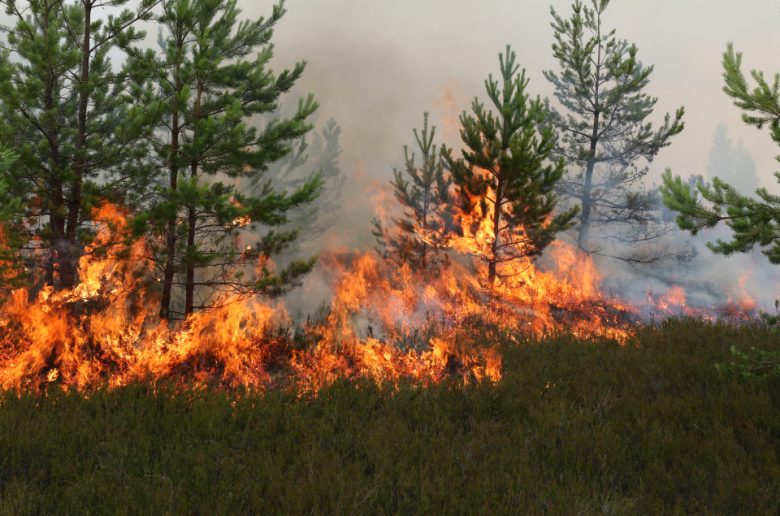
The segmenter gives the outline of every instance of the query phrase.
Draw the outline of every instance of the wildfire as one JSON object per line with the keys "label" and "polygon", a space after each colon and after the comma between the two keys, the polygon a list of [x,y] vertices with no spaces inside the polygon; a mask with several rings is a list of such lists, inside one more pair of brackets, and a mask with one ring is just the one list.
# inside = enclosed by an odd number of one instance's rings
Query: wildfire
{"label": "wildfire", "polygon": [[674,285],[663,295],[658,296],[648,292],[643,311],[649,314],[651,319],[658,317],[680,316],[691,317],[714,321],[719,319],[730,321],[746,321],[754,319],[757,315],[758,302],[746,291],[745,284],[752,272],[748,271],[739,278],[739,291],[736,295],[728,296],[724,303],[711,306],[692,306],[685,288],[680,285]]}
{"label": "wildfire", "polygon": [[232,220],[231,224],[228,225],[228,227],[245,227],[249,226],[252,222],[251,217],[244,215],[236,218]]}
{"label": "wildfire", "polygon": [[678,310],[683,311],[686,309],[687,297],[684,289],[678,285],[674,285],[668,292],[659,298],[657,305],[659,309],[667,313],[670,313]]}
{"label": "wildfire", "polygon": [[[263,389],[277,385],[296,385],[301,392],[315,392],[338,377],[365,377],[381,382],[396,382],[405,378],[424,384],[441,380],[445,376],[459,375],[466,381],[500,380],[501,358],[494,349],[467,349],[453,337],[439,336],[399,343],[412,334],[412,324],[423,306],[417,306],[412,287],[414,280],[408,271],[401,271],[395,288],[378,260],[366,254],[341,271],[328,319],[305,329],[316,345],[298,350],[285,330],[292,325],[284,307],[255,300],[225,300],[217,311],[196,313],[181,324],[159,322],[156,316],[156,297],[147,286],[151,282],[144,241],[129,241],[123,212],[107,204],[92,216],[101,223],[93,243],[88,247],[79,265],[81,281],[74,289],[55,292],[48,285],[34,296],[26,290],[16,290],[0,311],[0,386],[4,389],[39,389],[50,382],[81,390],[103,385],[117,387],[136,381],[173,381],[193,385],[220,384],[230,388]],[[376,334],[357,323],[362,314],[377,319]],[[378,309],[379,305],[392,307],[384,313]]]}
{"label": "wildfire", "polygon": [[[218,310],[196,313],[183,322],[160,322],[157,316],[158,299],[145,241],[130,239],[124,211],[108,203],[92,214],[99,225],[79,264],[80,283],[71,290],[55,291],[47,285],[35,292],[18,288],[0,308],[0,389],[40,390],[53,383],[65,389],[86,390],[100,386],[117,387],[134,382],[172,382],[187,386],[218,385],[233,389],[291,388],[302,394],[315,393],[338,378],[365,378],[393,385],[405,379],[423,386],[450,377],[466,382],[499,382],[502,374],[501,356],[492,338],[475,327],[539,335],[567,331],[584,338],[608,338],[623,342],[631,336],[638,310],[602,295],[600,287],[601,278],[591,258],[563,243],[553,243],[544,259],[544,271],[528,258],[503,264],[497,283],[488,286],[484,263],[469,257],[484,244],[479,224],[466,223],[449,264],[433,275],[392,266],[373,253],[333,252],[323,254],[320,265],[333,280],[333,296],[324,320],[306,323],[294,336],[289,329],[294,325],[283,304],[251,299],[223,299]],[[687,309],[684,289],[676,286],[656,301],[658,309],[674,314]],[[739,306],[751,308],[743,283]]]}
{"label": "wildfire", "polygon": [[[605,337],[624,342],[632,333],[629,323],[635,318],[630,307],[605,297],[600,290],[601,278],[592,259],[572,246],[559,241],[553,243],[548,249],[547,257],[552,266],[542,271],[530,256],[521,256],[498,264],[498,281],[489,286],[483,257],[489,256],[494,239],[494,218],[492,209],[484,213],[479,208],[473,212],[459,212],[457,218],[460,228],[459,235],[451,241],[454,249],[462,254],[475,257],[475,281],[490,293],[475,301],[481,311],[485,312],[485,298],[489,297],[490,314],[509,329],[530,332],[537,335],[567,331],[584,338]],[[513,240],[512,236],[499,230],[499,238],[506,241]],[[531,254],[529,250],[520,248],[518,254]],[[495,198],[493,192],[489,189],[485,198]]]}

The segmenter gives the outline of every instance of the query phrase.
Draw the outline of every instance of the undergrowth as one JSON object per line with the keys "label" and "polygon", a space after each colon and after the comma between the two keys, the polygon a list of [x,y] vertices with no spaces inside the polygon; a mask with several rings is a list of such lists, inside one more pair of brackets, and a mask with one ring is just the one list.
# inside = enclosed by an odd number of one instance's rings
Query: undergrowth
{"label": "undergrowth", "polygon": [[491,338],[503,338],[504,379],[497,384],[381,387],[367,383],[335,383],[315,398],[299,399],[290,393],[238,394],[215,390],[183,392],[141,385],[80,395],[52,389],[47,396],[7,393],[0,398],[0,513],[477,513],[492,514],[539,513],[732,513],[777,514],[780,507],[780,381],[771,375],[756,379],[714,367],[735,361],[731,350],[750,356],[751,348],[780,354],[780,337],[765,325],[728,326],[685,320],[644,328],[625,347],[611,342],[581,342],[565,335],[538,341],[492,333]]}

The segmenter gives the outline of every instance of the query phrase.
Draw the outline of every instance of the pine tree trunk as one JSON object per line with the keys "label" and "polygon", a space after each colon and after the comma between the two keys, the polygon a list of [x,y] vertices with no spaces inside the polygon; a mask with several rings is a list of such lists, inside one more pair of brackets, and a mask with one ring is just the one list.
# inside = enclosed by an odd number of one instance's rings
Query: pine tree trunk
{"label": "pine tree trunk", "polygon": [[[187,261],[185,285],[185,317],[194,312],[194,264],[191,259]],[[187,245],[190,252],[194,251],[195,246],[196,214],[194,207],[188,207],[188,230]],[[195,170],[190,177],[195,178]],[[196,170],[197,166],[193,166],[193,169]]]}
{"label": "pine tree trunk", "polygon": [[491,252],[488,264],[488,282],[490,286],[494,285],[497,274],[498,253],[500,234],[501,210],[501,199],[503,195],[503,182],[499,180],[495,194],[493,232],[493,241],[491,245]]}
{"label": "pine tree trunk", "polygon": [[[422,224],[422,233],[423,237],[422,242],[421,257],[420,266],[423,273],[427,272],[428,250],[428,245],[427,239],[429,238],[428,225],[427,221],[429,208],[429,198],[430,194],[428,188],[426,188],[424,196]],[[423,156],[424,163],[426,162],[427,156]]]}
{"label": "pine tree trunk", "polygon": [[[582,195],[581,216],[581,223],[578,238],[578,244],[579,248],[587,253],[590,252],[589,245],[589,238],[592,204],[592,195],[591,195],[593,175],[595,166],[599,124],[600,118],[600,113],[597,108],[594,114],[594,118],[590,143],[589,155],[587,160],[585,178]],[[596,94],[598,97],[598,89]]]}
{"label": "pine tree trunk", "polygon": [[84,19],[82,45],[81,49],[82,57],[79,85],[79,98],[77,120],[77,139],[74,151],[75,157],[73,169],[74,176],[72,181],[63,249],[65,254],[61,261],[61,283],[63,287],[70,288],[75,284],[76,278],[77,233],[82,201],[81,194],[84,174],[86,166],[87,114],[89,95],[88,85],[90,72],[91,16],[92,0],[87,0],[83,2],[84,12]]}
{"label": "pine tree trunk", "polygon": [[[47,134],[49,146],[49,169],[51,176],[51,181],[48,186],[49,206],[50,253],[45,272],[45,282],[50,285],[54,285],[54,272],[58,257],[54,254],[58,244],[64,240],[65,232],[65,219],[63,215],[66,211],[60,167],[61,159],[59,145],[59,129],[55,118],[48,115]],[[54,110],[54,103],[56,79],[52,71],[46,82],[44,92],[44,107],[47,113],[51,114]],[[43,27],[47,34],[50,26],[49,10],[51,6],[48,3],[44,10]]]}
{"label": "pine tree trunk", "polygon": [[[185,290],[185,317],[194,312],[194,275],[195,265],[191,257],[194,253],[195,249],[195,241],[197,218],[196,208],[193,206],[188,206],[188,225],[187,246],[190,257],[187,262],[186,267]],[[198,81],[197,91],[194,109],[193,126],[193,141],[197,140],[197,124],[200,118],[201,103],[204,86],[202,82]],[[197,159],[192,161],[191,168],[190,178],[194,186],[196,181],[199,162]]]}
{"label": "pine tree trunk", "polygon": [[591,198],[592,182],[595,160],[589,157],[586,168],[585,181],[583,187],[583,193],[581,201],[581,223],[578,238],[578,244],[579,248],[586,252],[589,252],[589,235],[591,214],[592,202]]}
{"label": "pine tree trunk", "polygon": [[[176,246],[177,236],[176,232],[177,210],[175,210],[173,214],[167,221],[166,234],[166,260],[164,272],[163,287],[161,298],[160,319],[169,319],[170,315],[170,306],[176,263]],[[171,142],[171,151],[169,177],[169,186],[171,193],[175,193],[177,189],[178,171],[178,155],[179,131],[180,133],[178,108],[175,108],[172,119]],[[174,104],[176,101],[174,94]]]}
{"label": "pine tree trunk", "polygon": [[586,166],[585,182],[583,186],[581,212],[581,224],[578,239],[578,244],[579,248],[587,253],[590,253],[589,244],[589,239],[592,204],[592,195],[591,195],[593,175],[595,166],[596,152],[599,135],[600,110],[599,93],[603,49],[601,42],[601,17],[599,10],[598,19],[597,37],[599,42],[597,52],[595,74],[594,97],[594,114],[588,159]]}
{"label": "pine tree trunk", "polygon": [[65,219],[62,214],[66,210],[64,198],[62,182],[56,178],[52,180],[50,195],[51,195],[50,206],[50,218],[49,222],[50,234],[50,253],[46,267],[45,282],[50,285],[55,285],[54,271],[58,267],[60,257],[56,254],[65,237]]}

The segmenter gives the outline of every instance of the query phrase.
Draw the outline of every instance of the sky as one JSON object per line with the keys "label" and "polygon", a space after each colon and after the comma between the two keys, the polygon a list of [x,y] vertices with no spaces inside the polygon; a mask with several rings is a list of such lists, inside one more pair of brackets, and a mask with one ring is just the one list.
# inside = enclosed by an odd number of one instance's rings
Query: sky
{"label": "sky", "polygon": [[[334,117],[343,127],[344,166],[347,174],[361,172],[378,179],[389,178],[393,167],[401,164],[403,144],[412,142],[412,129],[422,124],[422,112],[428,111],[448,143],[456,144],[456,127],[445,122],[470,105],[470,100],[484,91],[483,81],[489,73],[498,73],[498,53],[511,43],[531,80],[530,91],[543,97],[552,97],[552,88],[543,77],[542,70],[557,69],[551,54],[550,6],[563,15],[570,13],[570,0],[287,0],[287,12],[275,34],[276,57],[273,64],[279,69],[302,59],[309,61],[299,91],[313,92],[321,104],[320,118]],[[655,66],[648,91],[659,99],[653,120],[660,124],[665,113],[686,106],[686,129],[654,161],[649,178],[652,183],[667,166],[679,175],[704,174],[716,126],[723,122],[734,140],[741,140],[755,161],[763,185],[773,187],[777,149],[766,132],[743,125],[739,111],[722,91],[721,56],[730,40],[745,56],[745,68],[780,72],[780,32],[775,30],[780,17],[780,2],[765,0],[613,0],[605,15],[606,26],[616,28],[618,36],[638,45],[641,62]],[[242,10],[249,18],[268,14],[272,2],[243,0]]]}

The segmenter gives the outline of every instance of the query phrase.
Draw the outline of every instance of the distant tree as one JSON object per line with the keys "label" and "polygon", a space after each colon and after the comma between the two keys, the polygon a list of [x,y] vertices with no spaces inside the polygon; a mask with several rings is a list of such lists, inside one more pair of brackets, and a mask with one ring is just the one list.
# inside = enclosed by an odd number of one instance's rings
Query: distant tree
{"label": "distant tree", "polygon": [[[48,258],[43,265],[45,281],[67,289],[76,283],[76,266],[82,247],[90,238],[89,216],[98,199],[129,200],[144,189],[143,169],[138,165],[148,152],[144,138],[149,130],[139,117],[143,112],[126,92],[130,69],[113,69],[109,56],[113,50],[122,49],[143,38],[144,33],[136,30],[137,23],[149,18],[156,0],[143,0],[132,10],[115,11],[127,4],[127,0],[117,0],[107,3],[97,0],[78,0],[68,3],[58,0],[32,0],[23,3],[10,0],[2,0],[13,25],[1,28],[5,38],[0,56],[0,137],[13,145],[19,155],[14,171],[7,179],[9,192],[22,199],[31,239]],[[114,12],[107,16],[105,10],[110,6]]]}
{"label": "distant tree", "polygon": [[472,114],[464,112],[460,117],[462,139],[465,146],[460,159],[454,159],[451,149],[445,148],[442,155],[451,171],[462,211],[475,215],[475,225],[488,218],[490,225],[489,237],[479,252],[479,258],[488,264],[488,281],[492,285],[500,274],[498,266],[525,257],[536,257],[552,242],[557,232],[569,228],[577,212],[575,208],[553,216],[556,205],[555,186],[564,173],[564,160],[549,161],[555,146],[555,134],[549,122],[544,104],[539,98],[532,99],[527,92],[528,80],[525,73],[516,63],[516,53],[508,46],[505,54],[499,54],[501,80],[495,80],[492,75],[485,81],[487,95],[497,112],[490,111],[476,98],[472,104]]}
{"label": "distant tree", "polygon": [[[696,184],[694,188],[680,177],[673,177],[671,171],[667,170],[663,177],[662,193],[665,205],[678,212],[677,223],[683,229],[695,234],[702,229],[713,227],[723,220],[733,232],[731,241],[718,240],[707,245],[713,252],[727,255],[737,252],[747,252],[759,245],[772,264],[780,264],[780,196],[770,194],[766,188],[757,188],[755,198],[741,194],[732,186],[719,178],[714,178],[711,186],[703,183]],[[735,52],[730,43],[723,57],[725,92],[743,112],[743,122],[761,129],[768,124],[772,139],[780,145],[780,74],[776,74],[772,82],[768,81],[762,72],[755,71],[751,73],[755,85],[750,85],[741,70],[742,54]],[[780,172],[776,176],[780,182]]]}
{"label": "distant tree", "polygon": [[759,187],[759,179],[754,161],[741,142],[734,143],[729,136],[725,124],[719,124],[715,132],[712,148],[709,157],[707,168],[709,178],[717,177],[735,187],[738,191],[753,192]]}
{"label": "distant tree", "polygon": [[[341,195],[346,178],[340,165],[341,147],[340,143],[341,129],[336,120],[331,118],[320,128],[303,137],[287,156],[270,165],[265,177],[272,180],[274,188],[283,191],[294,191],[301,187],[314,174],[319,174],[323,184],[316,200],[307,205],[299,207],[289,215],[289,221],[285,228],[298,230],[298,238],[281,256],[298,255],[302,252],[316,252],[322,237],[336,222],[336,214],[340,207]],[[257,189],[259,185],[256,178],[252,178],[246,188]],[[274,116],[284,116],[282,110]]]}
{"label": "distant tree", "polygon": [[545,77],[553,84],[560,109],[551,109],[551,121],[561,134],[555,154],[565,158],[570,167],[558,188],[563,197],[581,208],[576,230],[578,246],[587,253],[611,253],[616,257],[623,257],[615,251],[606,249],[611,240],[631,245],[656,239],[665,233],[659,222],[661,216],[656,191],[641,187],[641,181],[648,171],[648,165],[663,147],[669,145],[671,137],[683,131],[683,108],[678,109],[673,118],[667,114],[661,127],[655,131],[648,119],[652,115],[657,99],[645,93],[653,67],[643,65],[638,59],[636,46],[615,37],[615,30],[607,30],[602,24],[602,16],[610,0],[592,0],[586,4],[579,0],[572,5],[572,15],[565,19],[552,9],[554,38],[553,53],[560,66],[560,71],[545,71]]}
{"label": "distant tree", "polygon": [[25,275],[24,267],[19,255],[20,249],[24,242],[24,234],[20,220],[23,212],[21,200],[9,194],[7,178],[14,173],[12,167],[18,158],[17,154],[5,147],[0,147],[0,290],[7,287],[20,286]]}
{"label": "distant tree", "polygon": [[420,153],[419,164],[415,152],[404,146],[405,167],[403,171],[394,169],[394,178],[391,182],[396,200],[400,203],[404,211],[401,217],[393,219],[394,231],[388,232],[378,218],[373,220],[373,234],[377,238],[384,255],[398,264],[409,264],[413,270],[424,271],[435,270],[446,261],[446,251],[451,234],[451,220],[450,187],[453,180],[445,171],[438,145],[434,143],[436,126],[429,127],[429,115],[425,113],[422,131],[414,130],[416,146]]}
{"label": "distant tree", "polygon": [[[313,267],[314,259],[295,259],[284,268],[275,269],[271,259],[296,240],[297,231],[280,229],[289,222],[288,213],[315,200],[322,183],[319,175],[310,176],[291,192],[273,189],[270,178],[262,178],[270,164],[288,155],[297,141],[312,128],[307,119],[318,107],[312,96],[301,100],[291,118],[273,118],[260,129],[249,124],[250,118],[276,111],[280,96],[291,89],[306,67],[303,61],[277,75],[267,67],[273,55],[270,42],[274,27],[285,12],[283,3],[274,6],[271,17],[239,22],[237,0],[177,0],[164,2],[160,22],[164,28],[162,56],[138,52],[134,58],[148,69],[156,86],[156,110],[161,111],[160,129],[166,133],[158,142],[157,152],[167,180],[160,183],[158,199],[138,222],[136,230],[160,236],[164,245],[152,247],[163,272],[160,317],[169,318],[173,313],[186,316],[197,310],[215,307],[218,292],[236,296],[277,295],[291,288]],[[260,186],[252,193],[239,192],[236,185],[250,178]],[[175,289],[183,290],[184,308],[171,308]],[[253,235],[260,225],[270,228],[258,237]]]}

